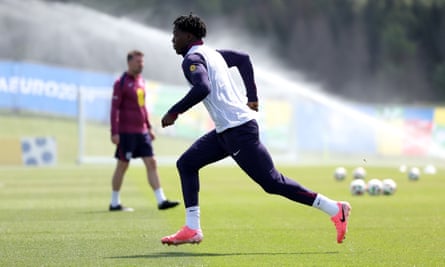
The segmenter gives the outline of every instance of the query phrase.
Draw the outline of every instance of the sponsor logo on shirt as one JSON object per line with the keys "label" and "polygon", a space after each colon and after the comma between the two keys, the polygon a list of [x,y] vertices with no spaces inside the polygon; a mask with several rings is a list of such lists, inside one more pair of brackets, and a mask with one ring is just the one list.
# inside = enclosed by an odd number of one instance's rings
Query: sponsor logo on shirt
{"label": "sponsor logo on shirt", "polygon": [[196,70],[196,65],[192,64],[193,65],[190,65],[189,69],[192,73],[193,72]]}
{"label": "sponsor logo on shirt", "polygon": [[140,88],[138,88],[136,94],[137,92],[137,98],[139,106],[142,107],[145,105],[145,97],[144,90]]}

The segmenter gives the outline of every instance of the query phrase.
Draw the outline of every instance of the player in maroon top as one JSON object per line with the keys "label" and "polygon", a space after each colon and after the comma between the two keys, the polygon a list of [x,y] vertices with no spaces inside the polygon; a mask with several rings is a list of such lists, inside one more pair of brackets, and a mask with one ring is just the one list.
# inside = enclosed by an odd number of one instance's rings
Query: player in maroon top
{"label": "player in maroon top", "polygon": [[133,209],[121,205],[119,192],[123,181],[124,175],[132,158],[141,158],[146,168],[149,184],[155,193],[158,205],[158,209],[167,209],[177,206],[179,203],[175,201],[170,201],[166,198],[160,185],[159,176],[151,142],[155,139],[155,135],[149,122],[148,113],[145,104],[145,81],[141,75],[144,65],[144,53],[135,50],[129,52],[127,56],[128,69],[114,84],[110,115],[111,125],[111,142],[117,146],[115,156],[117,160],[117,164],[112,179],[112,196],[109,211],[133,211]]}

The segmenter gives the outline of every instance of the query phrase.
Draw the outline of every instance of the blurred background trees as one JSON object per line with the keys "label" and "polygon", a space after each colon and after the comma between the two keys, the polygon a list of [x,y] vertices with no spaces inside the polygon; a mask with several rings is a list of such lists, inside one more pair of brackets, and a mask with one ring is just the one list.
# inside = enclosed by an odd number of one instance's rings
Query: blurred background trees
{"label": "blurred background trees", "polygon": [[235,25],[251,34],[259,42],[268,42],[285,65],[300,71],[309,79],[322,83],[328,91],[351,100],[384,103],[403,103],[424,102],[443,103],[445,99],[445,0],[191,0],[187,1],[177,0],[63,0],[67,2],[77,2],[119,16],[128,16],[144,23],[170,31],[172,20],[179,15],[192,12],[201,16],[207,21],[210,36],[219,32],[212,32],[212,25]]}

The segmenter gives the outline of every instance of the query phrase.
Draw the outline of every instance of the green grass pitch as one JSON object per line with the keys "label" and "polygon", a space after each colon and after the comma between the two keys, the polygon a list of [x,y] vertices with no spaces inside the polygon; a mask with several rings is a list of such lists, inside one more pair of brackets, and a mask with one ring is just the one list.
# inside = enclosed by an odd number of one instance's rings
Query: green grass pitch
{"label": "green grass pitch", "polygon": [[[122,193],[123,203],[136,209],[134,213],[111,213],[107,211],[110,195],[110,177],[114,166],[85,166],[65,165],[60,167],[40,168],[0,167],[0,266],[443,266],[445,262],[445,193],[445,181],[440,168],[437,175],[423,175],[418,182],[411,182],[395,168],[367,168],[368,177],[392,178],[398,183],[398,190],[394,196],[350,196],[348,188],[351,177],[341,183],[332,178],[334,166],[318,167],[279,167],[280,171],[312,189],[335,199],[349,200],[353,207],[348,235],[344,243],[340,245],[335,242],[335,230],[327,215],[315,209],[303,206],[277,196],[267,195],[243,173],[234,167],[209,166],[201,171],[201,215],[204,240],[200,245],[168,246],[161,245],[160,238],[177,230],[184,224],[184,206],[166,211],[157,211],[154,196],[146,182],[144,170],[141,166],[131,166],[124,182]],[[182,199],[175,167],[160,167],[164,190],[170,199]]]}
{"label": "green grass pitch", "polygon": [[[335,199],[349,200],[353,207],[348,234],[344,244],[338,245],[335,240],[335,230],[327,215],[319,211],[264,192],[236,167],[209,166],[201,171],[201,215],[204,240],[200,245],[162,246],[159,238],[177,231],[184,223],[184,206],[166,211],[157,211],[154,196],[146,182],[144,170],[141,166],[131,166],[124,182],[122,193],[123,203],[136,209],[134,213],[111,213],[107,211],[110,197],[110,179],[114,166],[74,165],[77,155],[77,124],[72,120],[0,113],[0,138],[46,135],[55,136],[60,146],[58,152],[59,166],[51,168],[0,167],[0,266],[217,266],[445,266],[445,186],[444,169],[440,169],[436,175],[422,175],[419,181],[411,182],[395,168],[366,167],[369,178],[392,178],[398,183],[398,190],[394,196],[368,196],[354,197],[349,194],[348,188],[351,178],[339,183],[331,177],[336,166],[279,167],[280,171],[311,189]],[[110,144],[108,126],[92,124],[86,130],[87,154],[112,155],[113,148]],[[162,166],[160,172],[164,189],[169,198],[182,200],[179,181],[175,168]],[[180,153],[171,148],[181,150],[187,145],[179,140],[165,140],[161,138],[154,143],[157,153]]]}

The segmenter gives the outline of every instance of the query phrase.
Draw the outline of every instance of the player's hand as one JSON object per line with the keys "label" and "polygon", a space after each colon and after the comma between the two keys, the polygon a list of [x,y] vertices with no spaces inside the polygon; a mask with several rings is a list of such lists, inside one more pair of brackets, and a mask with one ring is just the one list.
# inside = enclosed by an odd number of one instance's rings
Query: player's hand
{"label": "player's hand", "polygon": [[148,134],[150,137],[150,138],[152,141],[155,140],[156,137],[154,132],[152,128],[149,128],[148,130]]}
{"label": "player's hand", "polygon": [[259,107],[258,102],[248,102],[247,105],[249,108],[255,111],[258,111],[259,108],[257,107]]}
{"label": "player's hand", "polygon": [[164,115],[161,122],[163,128],[167,127],[168,126],[173,125],[176,120],[178,116],[175,114],[170,114],[168,113]]}
{"label": "player's hand", "polygon": [[116,145],[118,145],[120,141],[119,134],[114,134],[116,135],[112,135],[111,138],[111,142]]}

